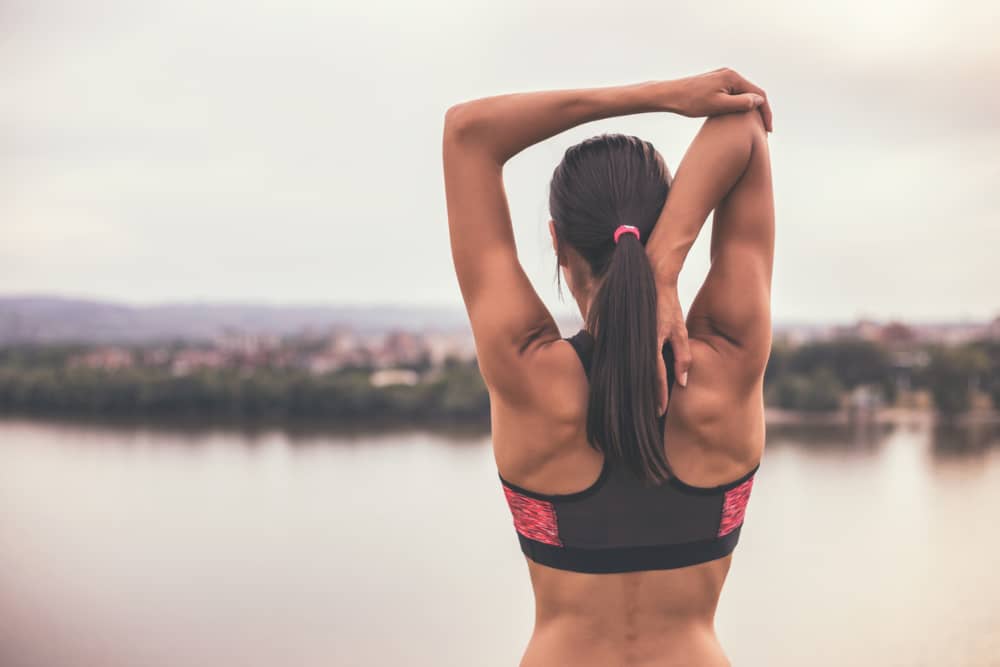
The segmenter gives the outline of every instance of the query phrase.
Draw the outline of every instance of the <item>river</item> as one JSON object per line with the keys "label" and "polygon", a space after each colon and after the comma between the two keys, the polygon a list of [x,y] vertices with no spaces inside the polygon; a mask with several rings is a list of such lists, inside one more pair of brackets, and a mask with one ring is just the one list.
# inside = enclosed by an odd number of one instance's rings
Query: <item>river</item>
{"label": "river", "polygon": [[[87,425],[8,419],[0,421],[0,663],[5,667],[54,667],[493,666],[515,666],[531,630],[533,607],[528,580],[485,436],[426,432],[354,433]],[[918,417],[883,429],[822,427],[773,428],[717,617],[718,635],[735,666],[918,665],[953,666],[1000,665],[1000,435],[996,428],[944,429]]]}

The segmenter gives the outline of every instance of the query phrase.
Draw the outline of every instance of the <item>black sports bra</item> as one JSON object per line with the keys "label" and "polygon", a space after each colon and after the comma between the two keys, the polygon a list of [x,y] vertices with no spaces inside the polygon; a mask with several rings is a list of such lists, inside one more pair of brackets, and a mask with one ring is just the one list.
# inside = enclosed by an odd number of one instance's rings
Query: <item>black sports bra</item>
{"label": "black sports bra", "polygon": [[[608,573],[679,568],[722,558],[733,551],[738,541],[757,466],[737,481],[711,488],[691,486],[674,477],[657,486],[647,486],[625,468],[611,465],[606,458],[598,479],[588,488],[577,493],[553,495],[537,493],[500,479],[513,519],[522,551],[531,560],[553,568],[590,573]],[[575,348],[588,375],[593,339],[585,329],[567,339]],[[672,349],[667,345],[664,350],[668,373],[668,388],[673,386]]]}

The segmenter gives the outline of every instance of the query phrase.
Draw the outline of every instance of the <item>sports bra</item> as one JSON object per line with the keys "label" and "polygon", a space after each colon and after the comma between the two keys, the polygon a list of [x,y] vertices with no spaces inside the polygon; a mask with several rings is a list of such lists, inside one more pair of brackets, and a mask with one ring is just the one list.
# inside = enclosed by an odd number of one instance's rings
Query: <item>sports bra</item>
{"label": "sports bra", "polygon": [[[623,466],[611,465],[606,458],[598,478],[590,487],[576,493],[552,495],[534,492],[511,483],[500,476],[500,481],[510,509],[521,549],[528,558],[537,563],[558,569],[589,573],[609,573],[680,568],[721,558],[731,553],[738,541],[758,464],[740,479],[715,487],[690,486],[674,476],[656,486],[646,485]],[[566,340],[574,346],[588,376],[593,345],[592,335],[584,329]],[[668,343],[663,351],[668,375],[668,393],[674,382],[672,349]]]}

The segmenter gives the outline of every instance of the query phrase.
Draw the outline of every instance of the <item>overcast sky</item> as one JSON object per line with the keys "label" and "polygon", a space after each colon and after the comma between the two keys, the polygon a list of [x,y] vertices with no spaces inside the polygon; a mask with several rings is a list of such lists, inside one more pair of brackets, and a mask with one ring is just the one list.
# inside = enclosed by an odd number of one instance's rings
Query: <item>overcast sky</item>
{"label": "overcast sky", "polygon": [[[398,3],[267,0],[100,0],[89,2],[2,0],[0,4],[0,294],[53,293],[146,303],[177,300],[461,304],[448,250],[439,139],[445,109],[463,99],[518,90],[605,85],[681,76],[725,65],[738,69],[767,89],[776,115],[771,141],[778,224],[773,310],[776,320],[838,320],[864,316],[928,319],[1000,315],[999,225],[1000,133],[1000,2],[782,0],[756,3],[584,2],[449,0]],[[505,172],[521,259],[544,301],[556,312],[569,312],[556,296],[553,261],[545,224],[548,177],[566,146],[604,130],[624,131],[648,138],[675,167],[699,121],[665,115],[644,115],[583,126],[517,156]],[[690,301],[707,267],[707,234],[695,247],[682,278],[682,298]]]}

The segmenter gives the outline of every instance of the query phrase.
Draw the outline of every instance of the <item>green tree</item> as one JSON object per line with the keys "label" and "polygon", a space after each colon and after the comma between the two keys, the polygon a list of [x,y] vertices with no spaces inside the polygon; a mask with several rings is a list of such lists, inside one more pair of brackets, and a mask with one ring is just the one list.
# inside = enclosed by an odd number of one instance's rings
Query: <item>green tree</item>
{"label": "green tree", "polygon": [[936,347],[931,350],[929,363],[921,375],[922,383],[930,389],[935,406],[943,415],[954,415],[968,410],[971,406],[971,388],[983,378],[989,369],[989,358],[983,350],[971,345],[954,347]]}
{"label": "green tree", "polygon": [[973,344],[973,347],[981,352],[987,360],[988,367],[984,374],[982,385],[982,389],[991,396],[993,407],[1000,411],[1000,341],[981,341]]}
{"label": "green tree", "polygon": [[885,387],[892,383],[893,367],[891,356],[886,348],[873,342],[858,340],[837,340],[804,344],[792,352],[784,369],[789,373],[812,374],[822,368],[828,369],[843,387],[849,390],[863,384],[873,384]]}
{"label": "green tree", "polygon": [[766,397],[768,403],[785,409],[815,412],[832,411],[839,408],[844,390],[843,386],[829,368],[821,367],[810,373],[788,373],[778,376],[767,388]]}

